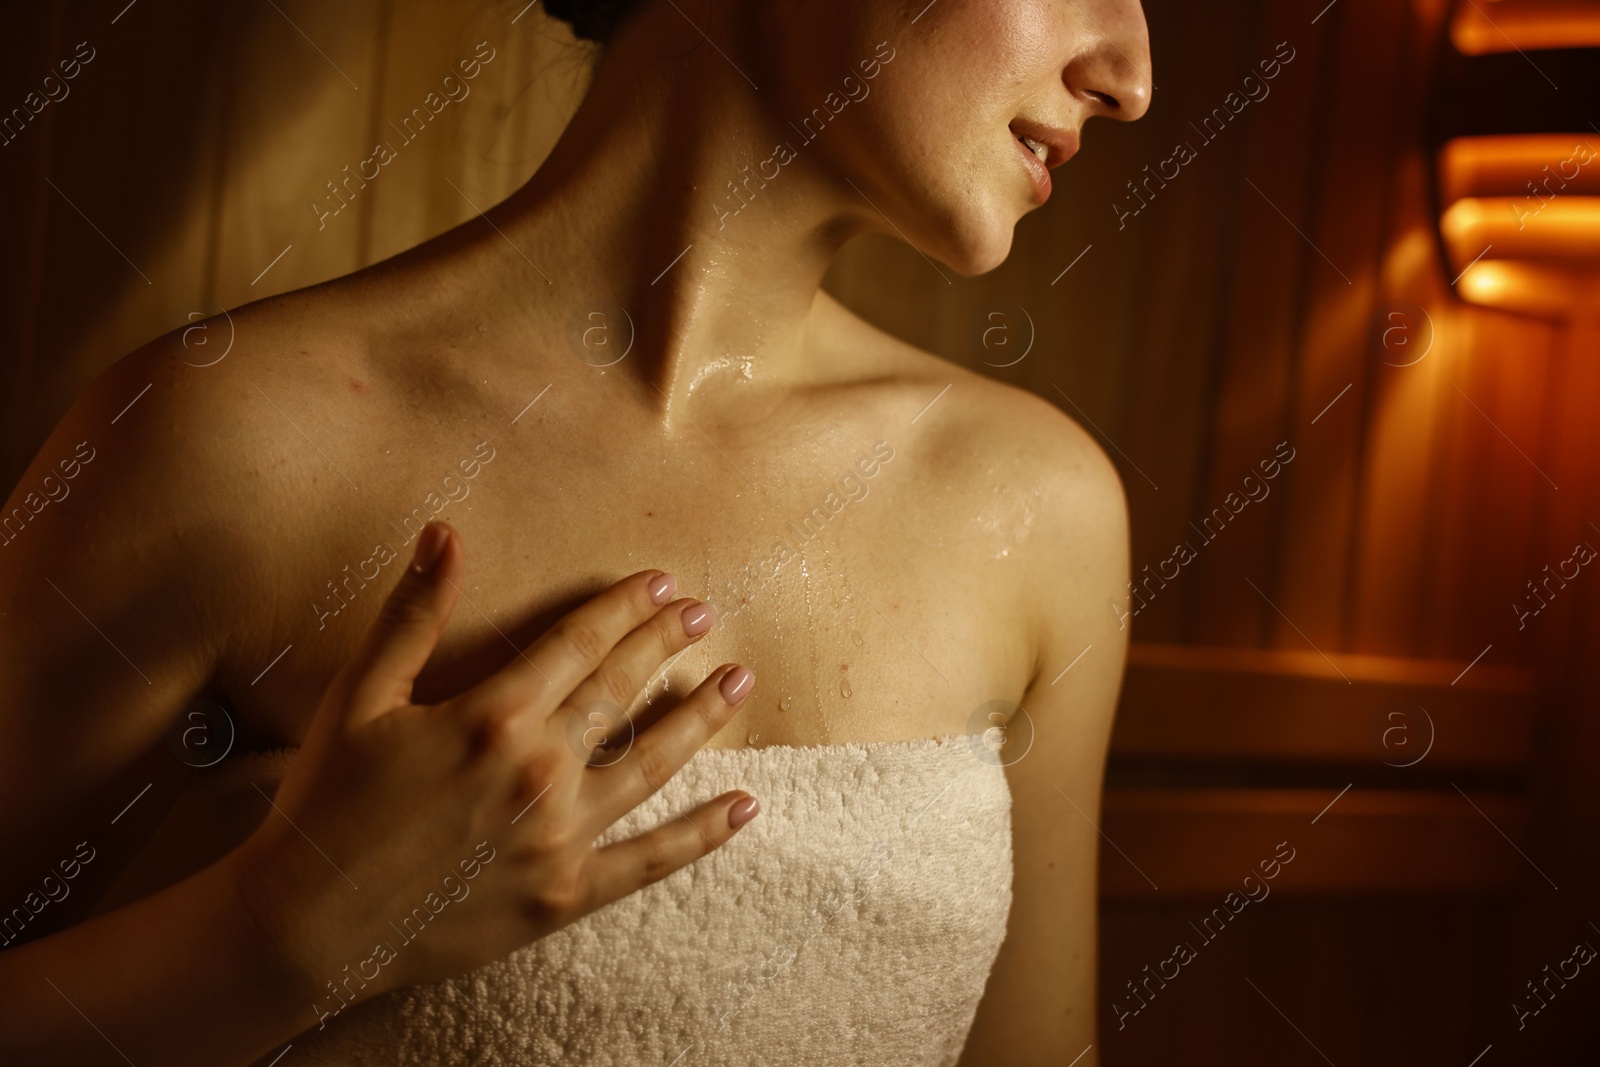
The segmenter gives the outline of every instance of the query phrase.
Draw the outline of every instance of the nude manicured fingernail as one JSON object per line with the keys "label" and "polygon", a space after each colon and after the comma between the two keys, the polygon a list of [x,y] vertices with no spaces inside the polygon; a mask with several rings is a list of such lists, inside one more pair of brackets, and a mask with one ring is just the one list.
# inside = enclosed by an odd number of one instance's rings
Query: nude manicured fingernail
{"label": "nude manicured fingernail", "polygon": [[730,705],[737,705],[747,696],[753,684],[754,676],[752,671],[744,666],[740,665],[725,673],[719,684],[719,689],[724,700]]}
{"label": "nude manicured fingernail", "polygon": [[426,574],[438,563],[448,538],[448,532],[442,524],[431,523],[422,530],[415,548],[412,567],[417,574]]}
{"label": "nude manicured fingernail", "polygon": [[661,573],[650,581],[647,587],[650,598],[654,604],[659,605],[665,604],[671,597],[676,588],[675,578],[671,574]]}
{"label": "nude manicured fingernail", "polygon": [[714,612],[710,605],[702,602],[696,602],[684,608],[681,614],[682,625],[687,636],[694,637],[701,635],[711,628],[714,618]]}
{"label": "nude manicured fingernail", "polygon": [[760,812],[759,803],[755,797],[745,797],[729,808],[728,820],[730,828],[737,829],[749,822]]}

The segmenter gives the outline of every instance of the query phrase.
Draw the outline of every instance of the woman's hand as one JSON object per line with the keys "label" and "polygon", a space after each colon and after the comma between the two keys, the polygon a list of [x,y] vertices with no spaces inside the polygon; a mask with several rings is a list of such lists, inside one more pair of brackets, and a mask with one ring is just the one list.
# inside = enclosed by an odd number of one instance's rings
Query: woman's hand
{"label": "woman's hand", "polygon": [[592,755],[663,661],[701,637],[712,625],[711,607],[689,599],[673,600],[674,579],[656,570],[631,575],[572,612],[501,671],[457,697],[429,707],[411,703],[412,688],[451,612],[463,566],[459,537],[437,522],[420,534],[414,558],[352,661],[335,678],[263,825],[224,861],[276,964],[290,968],[329,1014],[379,992],[455,975],[496,959],[676,870],[723,844],[758,811],[755,799],[736,791],[708,800],[683,816],[631,839],[596,850],[593,842],[606,828],[658,789],[733,716],[754,682],[742,666],[723,665],[617,758]]}

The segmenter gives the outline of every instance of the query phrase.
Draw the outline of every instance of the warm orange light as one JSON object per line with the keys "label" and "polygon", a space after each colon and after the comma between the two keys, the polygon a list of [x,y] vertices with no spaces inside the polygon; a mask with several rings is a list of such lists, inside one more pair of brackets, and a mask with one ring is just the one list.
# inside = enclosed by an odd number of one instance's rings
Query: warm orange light
{"label": "warm orange light", "polygon": [[1544,201],[1534,198],[1487,197],[1461,199],[1451,206],[1441,218],[1441,230],[1453,257],[1464,264],[1484,254],[1486,258],[1594,261],[1600,266],[1600,196],[1556,196]]}
{"label": "warm orange light", "polygon": [[1467,269],[1457,283],[1457,292],[1470,303],[1554,318],[1600,318],[1600,271],[1578,272],[1537,263],[1517,261],[1480,261]]}
{"label": "warm orange light", "polygon": [[1451,40],[1458,51],[1471,55],[1546,49],[1600,47],[1600,6],[1589,0],[1480,0],[1474,3],[1459,3],[1451,25]]}
{"label": "warm orange light", "polygon": [[1503,300],[1507,291],[1512,288],[1505,265],[1492,262],[1480,262],[1469,268],[1458,283],[1458,288],[1468,299],[1481,303],[1495,303],[1497,299]]}
{"label": "warm orange light", "polygon": [[1545,134],[1460,137],[1449,141],[1438,153],[1442,204],[1447,206],[1464,197],[1505,196],[1536,196],[1546,198],[1561,193],[1600,195],[1600,138],[1588,132],[1581,134]]}
{"label": "warm orange light", "polygon": [[1446,276],[1459,274],[1456,291],[1468,302],[1550,317],[1593,317],[1600,314],[1600,137],[1564,134],[1460,137],[1444,145],[1437,158],[1443,210],[1438,225],[1447,253]]}

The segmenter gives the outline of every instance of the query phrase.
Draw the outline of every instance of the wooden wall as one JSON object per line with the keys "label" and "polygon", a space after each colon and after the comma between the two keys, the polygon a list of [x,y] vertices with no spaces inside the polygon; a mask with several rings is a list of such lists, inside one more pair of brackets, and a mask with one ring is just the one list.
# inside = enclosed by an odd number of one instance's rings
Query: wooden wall
{"label": "wooden wall", "polygon": [[[0,468],[13,481],[73,396],[106,364],[159,333],[225,308],[347,273],[460,223],[521,185],[551,146],[587,84],[586,54],[534,7],[513,26],[518,7],[497,3],[457,4],[442,0],[360,0],[332,5],[296,0],[234,4],[111,0],[82,4],[40,3],[14,13],[0,47],[4,108],[17,104],[82,40],[95,51],[60,103],[51,103],[0,152],[5,320],[0,326],[6,401]],[[379,137],[400,144],[391,129],[485,40],[495,53],[462,101],[450,104],[338,215],[321,221],[309,205],[319,197],[335,205],[325,185],[368,156]]]}
{"label": "wooden wall", "polygon": [[[1600,802],[1586,770],[1599,750],[1595,582],[1578,579],[1521,630],[1512,604],[1579,542],[1600,543],[1600,330],[1594,319],[1540,320],[1460,303],[1440,255],[1426,124],[1431,74],[1448,10],[1445,0],[1233,1],[1203,5],[1147,1],[1157,88],[1150,114],[1135,126],[1094,126],[1048,208],[1023,224],[1010,262],[951,293],[893,241],[864,242],[835,274],[853,304],[908,338],[976,368],[1008,361],[971,343],[971,318],[1025,307],[1040,340],[1027,360],[989,372],[1035,390],[1094,429],[1120,467],[1131,505],[1136,578],[1187,541],[1197,552],[1140,610],[1108,779],[1102,861],[1102,1053],[1107,1064],[1468,1064],[1492,1045],[1484,1064],[1593,1062],[1599,986],[1574,989],[1519,1030],[1513,1000],[1533,1004],[1523,984],[1592,939]],[[1283,840],[1299,851],[1265,904],[1247,906],[1225,936],[1205,942],[1192,927]],[[1295,460],[1215,536],[1195,529],[1283,441]],[[1283,42],[1295,57],[1213,138],[1195,127]],[[1175,982],[1139,987],[1148,1007],[1129,992],[1182,941],[1201,949]],[[1174,179],[1129,192],[1182,141],[1196,151]]]}
{"label": "wooden wall", "polygon": [[[1586,575],[1521,631],[1510,604],[1579,540],[1600,540],[1600,325],[1535,319],[1460,304],[1439,261],[1424,126],[1427,85],[1446,0],[1225,0],[1205,5],[1149,0],[1157,90],[1149,117],[1132,127],[1095,123],[1049,206],[1021,224],[1013,257],[992,275],[945,285],[916,253],[888,239],[863,239],[841,256],[828,285],[869,318],[929,349],[1040,393],[1099,434],[1121,469],[1132,512],[1134,568],[1157,567],[1185,540],[1197,550],[1174,579],[1147,588],[1114,749],[1105,814],[1102,1057],[1109,1064],[1466,1064],[1490,1044],[1489,1064],[1579,1062],[1581,1024],[1600,1000],[1600,977],[1575,987],[1521,1032],[1509,1005],[1523,983],[1589,933],[1600,800],[1586,770],[1600,746],[1595,720],[1598,580]],[[13,12],[0,51],[0,107],[12,107],[82,40],[96,49],[65,100],[51,104],[0,151],[0,343],[5,353],[0,467],[14,479],[73,395],[111,359],[192,317],[345,273],[459,223],[522,183],[554,141],[587,80],[585,52],[533,8],[425,0],[247,3],[50,1]],[[349,207],[320,226],[308,202],[483,40],[497,51],[465,101],[449,106]],[[1130,1004],[1124,983],[1155,962],[1282,840],[1298,851],[1273,889],[1120,1029],[1112,1003]],[[1196,529],[1283,441],[1295,458],[1209,540]],[[1267,87],[1209,141],[1195,127],[1264,60],[1293,53]],[[1435,749],[1408,768],[1382,731],[1393,709],[1427,709]],[[1133,215],[1129,189],[1183,141],[1195,155]],[[998,322],[1012,347],[983,347],[973,326]]]}

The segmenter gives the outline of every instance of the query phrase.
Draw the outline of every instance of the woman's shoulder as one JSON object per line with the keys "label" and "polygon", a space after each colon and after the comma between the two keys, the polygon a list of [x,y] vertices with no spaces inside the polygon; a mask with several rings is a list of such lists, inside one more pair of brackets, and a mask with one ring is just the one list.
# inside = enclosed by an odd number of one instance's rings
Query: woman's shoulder
{"label": "woman's shoulder", "polygon": [[180,508],[179,491],[158,476],[177,464],[184,472],[191,501],[199,478],[206,489],[243,500],[254,498],[243,483],[286,465],[272,456],[272,443],[304,434],[332,404],[315,399],[360,361],[354,332],[340,326],[326,296],[318,290],[304,290],[239,307],[171,330],[112,363],[80,395],[63,418],[63,425],[98,426],[113,459],[161,503]]}
{"label": "woman's shoulder", "polygon": [[997,485],[1053,502],[1063,511],[1062,518],[1103,519],[1115,526],[1122,521],[1123,489],[1117,469],[1095,437],[1060,407],[1032,390],[971,370],[894,337],[832,301],[836,336],[847,342],[851,357],[867,368],[866,376],[892,390],[896,411],[910,411],[901,434],[927,458],[927,466],[945,485],[992,493]]}
{"label": "woman's shoulder", "polygon": [[1035,392],[968,370],[863,324],[849,327],[873,381],[892,382],[889,402],[878,406],[885,438],[907,458],[897,469],[916,511],[916,522],[952,566],[980,576],[999,618],[1018,621],[1036,645],[1070,643],[1102,621],[1106,599],[1122,592],[1128,570],[1128,516],[1123,484],[1116,467],[1093,435],[1063,410]]}
{"label": "woman's shoulder", "polygon": [[205,599],[206,581],[224,574],[235,584],[251,571],[262,547],[287,528],[302,526],[330,502],[334,482],[344,485],[335,466],[350,444],[344,433],[349,424],[336,391],[360,359],[348,330],[337,327],[325,296],[308,290],[233,309],[175,328],[114,361],[83,389],[58,422],[15,489],[14,499],[25,500],[28,489],[49,475],[61,456],[93,453],[60,502],[41,512],[34,525],[57,527],[46,536],[19,538],[11,551],[36,556],[44,563],[93,558],[107,564],[137,561],[145,585],[169,582],[187,598]]}
{"label": "woman's shoulder", "polygon": [[125,725],[148,713],[150,724],[205,683],[214,664],[237,631],[240,603],[250,603],[274,561],[260,552],[273,530],[290,521],[272,498],[292,474],[276,467],[272,443],[296,432],[287,425],[272,429],[248,401],[253,383],[271,390],[284,376],[244,362],[243,353],[272,346],[265,318],[246,308],[175,329],[115,361],[89,384],[68,408],[9,494],[0,536],[0,613],[31,622],[11,629],[0,647],[0,665],[13,687],[38,686],[41,700],[51,686],[76,695],[86,708],[126,681],[119,669],[135,679],[138,699],[109,700]]}

